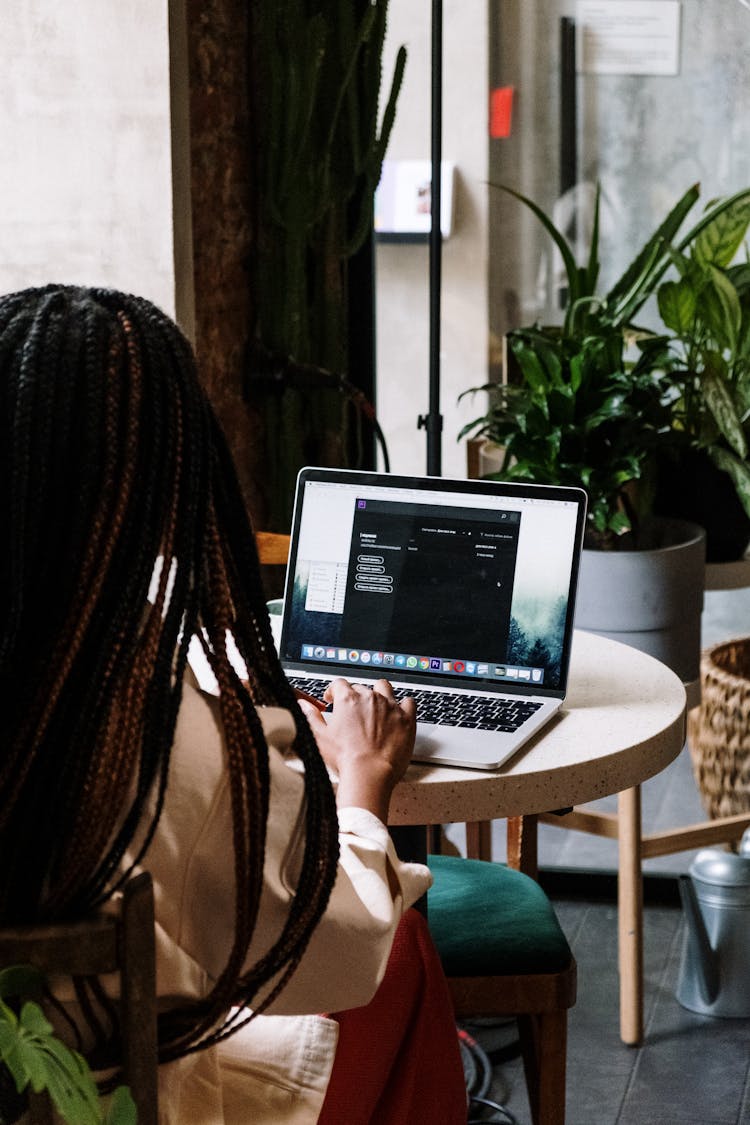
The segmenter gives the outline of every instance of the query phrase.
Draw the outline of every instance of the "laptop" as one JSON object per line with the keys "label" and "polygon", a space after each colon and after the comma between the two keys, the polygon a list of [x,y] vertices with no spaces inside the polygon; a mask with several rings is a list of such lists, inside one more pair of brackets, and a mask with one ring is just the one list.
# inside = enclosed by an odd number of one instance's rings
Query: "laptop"
{"label": "laptop", "polygon": [[412,477],[336,469],[304,468],[298,476],[279,650],[284,671],[295,687],[319,698],[332,679],[341,676],[361,685],[389,679],[397,696],[413,695],[417,702],[417,735],[413,761],[478,769],[498,769],[552,718],[564,701],[570,656],[576,587],[586,508],[586,493],[580,489],[505,482]]}

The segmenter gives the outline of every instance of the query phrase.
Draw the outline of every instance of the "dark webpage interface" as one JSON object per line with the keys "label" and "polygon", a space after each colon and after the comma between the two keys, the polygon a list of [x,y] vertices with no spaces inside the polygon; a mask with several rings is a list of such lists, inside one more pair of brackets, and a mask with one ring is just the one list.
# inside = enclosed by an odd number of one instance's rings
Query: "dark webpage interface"
{"label": "dark webpage interface", "polygon": [[487,662],[505,658],[520,521],[519,512],[452,514],[436,506],[423,507],[360,498],[356,501],[341,637],[343,647],[363,645],[377,651],[428,654],[436,658]]}
{"label": "dark webpage interface", "polygon": [[436,673],[540,684],[547,678],[543,666],[509,664],[512,596],[522,513],[514,509],[492,511],[409,504],[359,497],[355,502],[349,557],[339,612],[319,613],[304,607],[305,593],[296,589],[286,657],[374,668],[377,664],[413,675]]}

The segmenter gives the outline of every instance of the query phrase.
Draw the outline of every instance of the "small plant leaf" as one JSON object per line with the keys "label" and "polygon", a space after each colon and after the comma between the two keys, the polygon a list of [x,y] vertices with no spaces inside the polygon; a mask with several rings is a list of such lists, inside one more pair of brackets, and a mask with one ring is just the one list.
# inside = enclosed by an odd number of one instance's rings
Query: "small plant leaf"
{"label": "small plant leaf", "polygon": [[696,293],[692,286],[685,280],[678,281],[666,281],[659,287],[657,298],[659,313],[666,327],[670,329],[679,335],[689,332],[694,320],[696,308]]}
{"label": "small plant leaf", "polygon": [[[39,1092],[45,1088],[47,1077],[47,1069],[45,1065],[43,1055],[38,1044],[20,1032],[14,1049],[14,1053],[19,1071],[24,1073],[34,1092]],[[11,1068],[10,1061],[8,1067]]]}
{"label": "small plant leaf", "polygon": [[29,1000],[23,1004],[20,1015],[20,1028],[31,1036],[37,1036],[41,1038],[46,1038],[52,1035],[53,1029],[39,1005]]}
{"label": "small plant leaf", "polygon": [[4,1020],[0,1022],[0,1057],[10,1073],[14,1081],[18,1092],[22,1092],[28,1084],[30,1076],[18,1048],[20,1037],[17,1026],[18,1022],[14,1015],[15,1024]]}
{"label": "small plant leaf", "polygon": [[13,965],[0,970],[0,997],[19,997],[42,992],[44,981],[44,975],[36,968],[30,965]]}
{"label": "small plant leaf", "polygon": [[135,1104],[129,1088],[125,1086],[118,1086],[114,1092],[105,1121],[107,1125],[137,1125],[137,1113]]}

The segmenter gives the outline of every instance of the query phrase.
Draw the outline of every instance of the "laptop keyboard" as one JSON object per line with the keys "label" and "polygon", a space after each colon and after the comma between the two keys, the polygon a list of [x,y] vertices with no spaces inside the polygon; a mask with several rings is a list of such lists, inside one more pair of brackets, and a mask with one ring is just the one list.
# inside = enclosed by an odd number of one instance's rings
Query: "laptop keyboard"
{"label": "laptop keyboard", "polygon": [[[397,700],[409,696],[415,698],[418,722],[513,733],[540,708],[541,703],[509,697],[503,698],[493,698],[481,695],[469,695],[400,688],[394,684],[394,694]],[[329,681],[324,679],[312,679],[297,677],[288,677],[292,686],[321,700]]]}

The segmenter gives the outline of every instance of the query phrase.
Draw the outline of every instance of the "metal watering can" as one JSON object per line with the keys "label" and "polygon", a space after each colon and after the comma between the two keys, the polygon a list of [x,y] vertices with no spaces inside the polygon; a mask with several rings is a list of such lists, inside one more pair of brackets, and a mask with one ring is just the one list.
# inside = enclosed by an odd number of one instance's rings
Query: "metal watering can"
{"label": "metal watering can", "polygon": [[713,849],[701,850],[691,865],[689,875],[680,876],[679,885],[686,925],[686,929],[677,988],[677,1000],[683,1007],[702,1014],[720,1017],[750,1017],[750,830],[744,834],[738,854]]}

